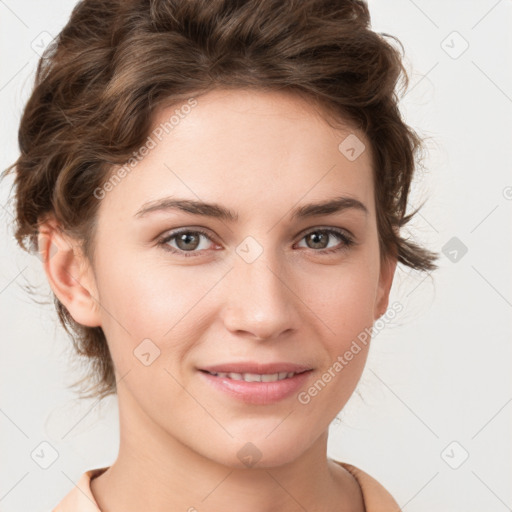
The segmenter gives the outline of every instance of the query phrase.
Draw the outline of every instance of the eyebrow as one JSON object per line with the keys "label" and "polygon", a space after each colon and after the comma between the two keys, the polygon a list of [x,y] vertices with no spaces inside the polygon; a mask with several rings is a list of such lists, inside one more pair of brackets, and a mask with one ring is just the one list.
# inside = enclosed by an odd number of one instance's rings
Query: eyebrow
{"label": "eyebrow", "polygon": [[[146,203],[139,209],[135,215],[136,218],[141,218],[152,212],[177,209],[191,214],[211,217],[230,222],[236,222],[238,219],[238,214],[216,203],[208,203],[200,201],[170,197],[167,197]],[[333,198],[322,202],[303,205],[292,210],[290,219],[295,220],[319,216],[335,214],[347,210],[358,210],[368,215],[368,210],[362,202],[356,199],[342,196]]]}

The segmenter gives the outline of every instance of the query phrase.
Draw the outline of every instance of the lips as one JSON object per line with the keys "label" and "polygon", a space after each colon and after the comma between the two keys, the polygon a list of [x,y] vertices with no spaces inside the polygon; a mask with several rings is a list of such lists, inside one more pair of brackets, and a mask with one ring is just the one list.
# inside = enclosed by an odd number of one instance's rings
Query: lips
{"label": "lips", "polygon": [[304,385],[313,369],[305,365],[285,362],[264,364],[251,362],[240,362],[238,363],[229,363],[199,368],[201,374],[209,385],[231,397],[249,404],[258,405],[266,405],[278,402],[290,396]]}

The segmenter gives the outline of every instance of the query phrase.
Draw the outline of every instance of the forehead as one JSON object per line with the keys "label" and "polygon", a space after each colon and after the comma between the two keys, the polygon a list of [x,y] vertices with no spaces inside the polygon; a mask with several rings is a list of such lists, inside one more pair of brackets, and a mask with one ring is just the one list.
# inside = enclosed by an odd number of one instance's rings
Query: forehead
{"label": "forehead", "polygon": [[259,213],[278,214],[280,209],[341,195],[355,198],[365,203],[369,211],[373,212],[373,183],[369,145],[363,134],[347,125],[335,129],[326,122],[320,109],[296,95],[279,91],[224,90],[212,91],[193,100],[161,109],[155,115],[149,143],[151,147],[114,189],[105,196],[103,208],[113,207],[120,214],[133,217],[143,203],[166,196],[177,196],[211,201],[222,204],[239,213],[241,218],[254,212],[254,207],[260,207]]}

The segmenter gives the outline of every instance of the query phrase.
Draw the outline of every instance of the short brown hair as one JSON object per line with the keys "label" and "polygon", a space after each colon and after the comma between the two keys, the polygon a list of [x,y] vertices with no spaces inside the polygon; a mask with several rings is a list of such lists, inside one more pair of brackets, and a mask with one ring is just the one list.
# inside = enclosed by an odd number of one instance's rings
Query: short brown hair
{"label": "short brown hair", "polygon": [[[377,220],[381,255],[393,255],[402,264],[425,272],[435,268],[436,255],[401,235],[400,230],[413,216],[406,213],[409,190],[422,142],[418,135],[403,122],[398,106],[397,86],[402,83],[407,87],[407,76],[398,49],[390,43],[398,39],[371,31],[368,5],[359,0],[82,0],[75,7],[67,24],[46,50],[38,65],[34,88],[24,110],[19,129],[20,157],[4,173],[15,169],[16,240],[24,250],[26,238],[37,251],[38,223],[52,213],[64,230],[82,243],[84,254],[92,261],[99,201],[92,192],[106,182],[113,167],[124,163],[148,136],[156,110],[217,88],[249,88],[293,92],[324,108],[325,118],[340,119],[363,131],[370,143],[373,159]],[[78,353],[90,362],[87,390],[82,396],[102,398],[117,391],[113,366],[103,329],[79,325],[54,295],[56,310]]]}

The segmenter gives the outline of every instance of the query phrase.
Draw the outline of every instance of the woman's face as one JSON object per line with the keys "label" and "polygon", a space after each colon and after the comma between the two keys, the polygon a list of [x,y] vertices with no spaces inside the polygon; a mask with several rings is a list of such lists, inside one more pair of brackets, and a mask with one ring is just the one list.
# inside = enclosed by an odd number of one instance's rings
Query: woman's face
{"label": "woman's face", "polygon": [[[94,269],[94,293],[100,305],[96,318],[106,335],[116,369],[121,421],[129,423],[131,436],[144,435],[143,429],[150,429],[210,459],[235,467],[259,459],[259,466],[284,464],[298,458],[320,438],[354,391],[366,361],[368,345],[356,340],[385,311],[394,265],[380,266],[370,150],[362,134],[353,130],[334,130],[303,100],[285,93],[223,90],[208,93],[192,102],[160,111],[144,157],[100,200]],[[221,374],[242,372],[266,375],[261,383],[239,381],[253,377]],[[185,207],[157,207],[157,202],[186,200]],[[309,206],[337,200],[338,207],[322,208]],[[303,374],[275,381],[294,370]],[[344,355],[352,349],[350,361]]]}

